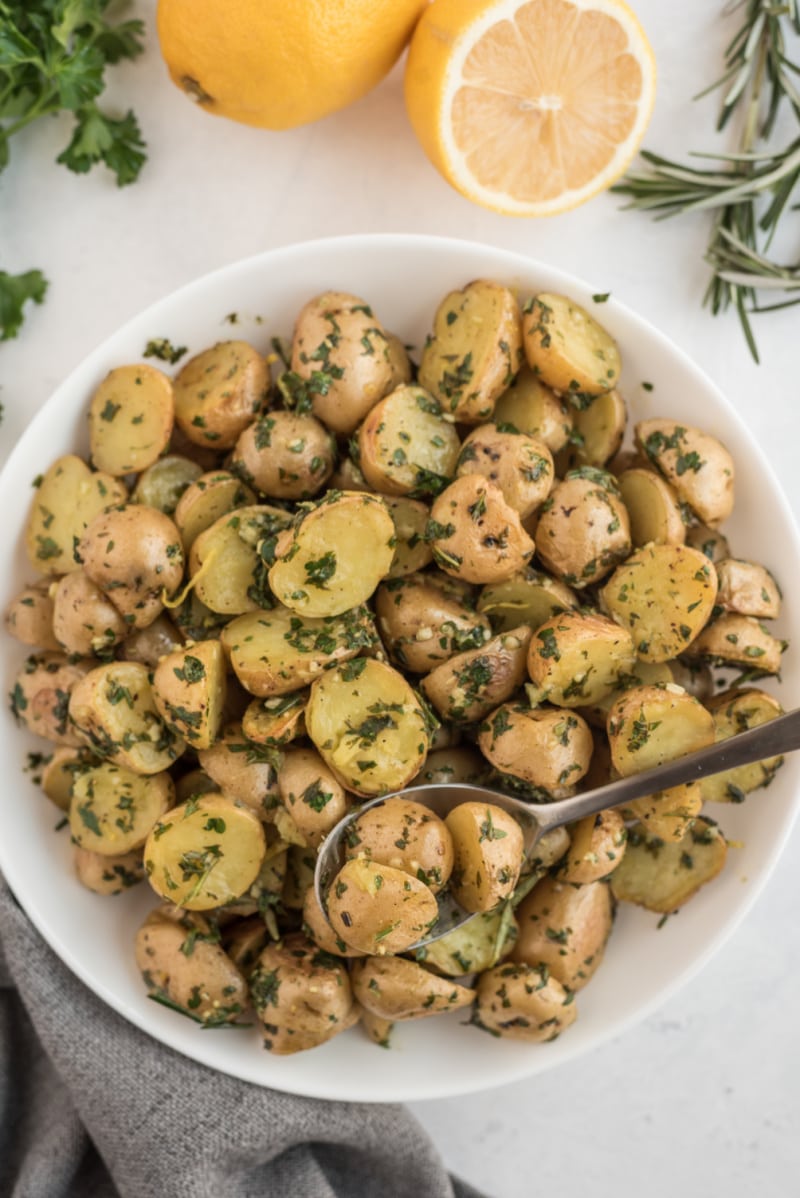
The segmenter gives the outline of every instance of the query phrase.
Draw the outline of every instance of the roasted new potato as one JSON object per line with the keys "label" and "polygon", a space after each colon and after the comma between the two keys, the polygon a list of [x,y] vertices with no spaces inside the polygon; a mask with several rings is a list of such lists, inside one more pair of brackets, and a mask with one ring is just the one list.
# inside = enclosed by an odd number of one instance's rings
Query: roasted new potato
{"label": "roasted new potato", "polygon": [[151,467],[166,450],[169,444],[174,420],[173,388],[170,379],[160,370],[146,363],[119,367],[109,372],[93,395],[89,411],[89,432],[91,459],[96,468],[117,477],[139,472]]}
{"label": "roasted new potato", "polygon": [[193,480],[185,490],[178,501],[174,511],[174,521],[181,535],[183,545],[187,553],[198,536],[225,515],[241,507],[254,504],[256,500],[255,493],[236,476],[227,471],[212,471]]}
{"label": "roasted new potato", "polygon": [[494,1035],[533,1043],[553,1040],[575,1020],[576,1012],[572,992],[565,989],[544,967],[524,964],[506,963],[480,974],[472,1023]]}
{"label": "roasted new potato", "polygon": [[421,682],[421,689],[442,719],[458,724],[478,721],[516,692],[526,677],[526,666],[531,629],[523,625],[492,638],[480,648],[455,655],[429,673]]}
{"label": "roasted new potato", "polygon": [[138,932],[136,939],[136,961],[148,990],[157,997],[166,999],[205,1026],[212,1027],[233,1023],[246,1008],[248,999],[245,979],[218,942],[218,935],[211,924],[198,914],[178,911],[165,905],[152,911]]}
{"label": "roasted new potato", "polygon": [[69,814],[71,836],[77,846],[102,856],[115,858],[141,848],[158,820],[165,815],[174,802],[174,786],[169,775],[164,772],[151,776],[143,776],[116,764],[106,762],[80,771],[74,776]]}
{"label": "roasted new potato", "polygon": [[501,582],[520,572],[533,552],[533,542],[522,527],[518,513],[508,505],[499,487],[478,475],[461,476],[441,493],[433,503],[427,533],[437,565],[448,574],[470,583],[492,583]]}
{"label": "roasted new potato", "polygon": [[405,1020],[421,1018],[463,1008],[469,1005],[475,997],[475,991],[432,973],[416,962],[397,957],[372,957],[353,964],[351,975],[354,995],[365,1009],[382,1018],[389,1020]]}
{"label": "roasted new potato", "polygon": [[526,363],[521,369],[515,381],[500,397],[495,405],[493,417],[496,424],[535,437],[546,445],[553,455],[567,445],[574,427],[574,412],[568,401],[545,385],[536,373]]}
{"label": "roasted new potato", "polygon": [[298,747],[288,749],[283,753],[277,776],[278,790],[281,801],[309,845],[317,848],[326,835],[347,813],[349,806],[347,793],[319,754],[314,749]]}
{"label": "roasted new potato", "polygon": [[28,585],[13,599],[6,610],[5,619],[6,630],[17,640],[26,645],[44,650],[58,651],[63,647],[53,631],[53,599],[50,593],[50,583],[47,578],[39,582]]}
{"label": "roasted new potato", "polygon": [[56,460],[37,483],[37,489],[27,522],[25,537],[26,550],[31,565],[42,573],[59,576],[77,568],[81,564],[74,556],[75,546],[96,516],[109,506],[122,503],[127,499],[127,491],[123,483],[106,472],[94,472],[76,455],[67,455]]}
{"label": "roasted new potato", "polygon": [[406,798],[395,798],[364,811],[348,830],[346,855],[348,859],[361,858],[380,865],[388,865],[408,873],[422,881],[436,894],[448,883],[453,869],[454,857],[453,839],[445,823],[428,808]]}
{"label": "roasted new potato", "polygon": [[629,516],[632,546],[638,549],[650,544],[683,544],[686,539],[686,527],[678,498],[670,484],[661,475],[650,469],[639,467],[626,470],[618,477],[618,487]]}
{"label": "roasted new potato", "polygon": [[596,703],[612,692],[619,683],[621,676],[630,672],[636,661],[633,642],[628,631],[606,617],[584,612],[564,612],[551,617],[535,630],[530,640],[527,657],[527,668],[533,686],[527,692],[530,701],[547,702],[563,707],[578,707]]}
{"label": "roasted new potato", "polygon": [[507,631],[524,622],[534,629],[541,626],[550,616],[578,607],[578,599],[572,590],[563,583],[536,569],[529,567],[525,571],[503,582],[484,586],[481,591],[477,606],[478,611],[489,616],[493,626],[499,631]]}
{"label": "roasted new potato", "polygon": [[524,305],[523,316],[524,349],[528,363],[546,385],[578,402],[575,406],[582,406],[592,398],[612,389],[616,385],[621,367],[620,355],[616,342],[585,309],[566,297],[550,293],[541,293]]}
{"label": "roasted new potato", "polygon": [[635,425],[636,444],[673,487],[679,500],[687,505],[700,521],[713,528],[729,517],[734,507],[734,464],[726,448],[712,435],[666,419],[650,419]]}
{"label": "roasted new potato", "polygon": [[71,694],[91,668],[91,663],[86,661],[72,661],[63,654],[48,652],[29,656],[15,679],[10,695],[12,715],[30,731],[59,745],[77,747],[83,743],[71,725],[69,707]]}
{"label": "roasted new potato", "polygon": [[301,934],[292,934],[281,943],[268,945],[262,952],[249,978],[250,999],[265,1029],[264,1045],[273,1054],[286,1055],[312,1048],[327,1041],[353,1024],[358,1016],[347,972],[343,965],[324,954]]}
{"label": "roasted new potato", "polygon": [[525,433],[512,433],[490,423],[473,430],[465,441],[458,456],[457,473],[459,477],[476,474],[486,478],[500,489],[508,505],[515,510],[523,521],[532,515],[548,496],[554,481],[554,469],[552,456],[545,443]]}
{"label": "roasted new potato", "polygon": [[386,580],[376,589],[375,602],[378,629],[392,661],[400,667],[413,673],[425,673],[459,652],[481,647],[491,638],[490,620],[475,611],[473,598],[469,591],[443,573],[412,573],[404,577]]}
{"label": "roasted new potato", "polygon": [[438,493],[453,477],[461,443],[453,424],[445,419],[440,402],[421,387],[413,385],[403,385],[390,393],[371,410],[358,432],[358,461],[367,483],[375,490],[386,495],[406,495],[419,497]]}
{"label": "roasted new potato", "polygon": [[192,358],[184,364],[173,382],[175,419],[186,439],[200,446],[210,446],[216,450],[230,449],[263,405],[269,388],[269,368],[264,357],[246,342],[233,340],[220,343]]}
{"label": "roasted new potato", "polygon": [[402,869],[369,861],[361,857],[347,861],[333,879],[327,898],[327,914],[335,934],[347,944],[375,956],[406,951],[432,929],[438,917],[438,906],[434,895],[426,884]]}
{"label": "roasted new potato", "polygon": [[628,515],[611,475],[591,467],[583,467],[568,473],[553,489],[541,512],[535,533],[536,551],[546,569],[564,583],[579,589],[595,584],[629,555],[631,547]]}
{"label": "roasted new potato", "polygon": [[518,881],[524,859],[524,842],[521,828],[513,817],[501,808],[488,803],[466,802],[458,805],[446,817],[445,824],[452,837],[454,849],[454,862],[451,884],[453,895],[465,910],[473,912],[489,911],[511,895]]}
{"label": "roasted new potato", "polygon": [[324,426],[314,416],[276,409],[264,413],[241,433],[234,448],[231,465],[232,472],[263,495],[278,499],[299,500],[314,497],[329,480],[334,469],[336,455],[335,442]]}
{"label": "roasted new potato", "polygon": [[608,884],[598,880],[577,886],[550,876],[539,882],[516,910],[520,932],[511,956],[517,963],[543,967],[568,990],[574,992],[587,984],[599,966],[612,928],[613,904]]}
{"label": "roasted new potato", "polygon": [[479,732],[479,747],[496,769],[544,791],[553,798],[564,797],[588,771],[593,747],[591,732],[583,718],[574,713],[551,708],[531,708],[524,704],[508,704],[501,705],[482,725]]}
{"label": "roasted new potato", "polygon": [[610,883],[613,895],[619,901],[632,902],[660,914],[669,914],[680,908],[723,869],[727,854],[727,842],[715,823],[699,817],[681,841],[669,843],[657,836],[652,836],[639,824],[630,828],[625,856],[618,869],[612,874]]}

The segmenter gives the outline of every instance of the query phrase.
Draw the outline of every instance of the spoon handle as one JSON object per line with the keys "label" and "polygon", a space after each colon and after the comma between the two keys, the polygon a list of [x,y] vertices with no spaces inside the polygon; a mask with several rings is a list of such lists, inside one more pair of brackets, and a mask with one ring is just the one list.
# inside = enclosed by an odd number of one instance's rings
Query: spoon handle
{"label": "spoon handle", "polygon": [[727,770],[800,749],[800,708],[757,727],[645,772],[612,782],[600,788],[551,804],[536,805],[536,818],[542,832],[552,830],[565,824],[664,790]]}

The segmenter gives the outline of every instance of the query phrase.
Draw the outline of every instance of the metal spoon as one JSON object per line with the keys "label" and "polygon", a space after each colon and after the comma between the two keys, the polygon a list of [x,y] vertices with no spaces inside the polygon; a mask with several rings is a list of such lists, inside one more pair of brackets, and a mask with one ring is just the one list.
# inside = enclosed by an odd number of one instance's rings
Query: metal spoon
{"label": "metal spoon", "polygon": [[[512,815],[523,829],[526,860],[543,834],[564,825],[667,789],[727,770],[800,749],[800,708],[762,725],[655,768],[566,799],[544,804],[530,803],[495,790],[475,785],[450,783],[415,786],[376,798],[353,809],[332,829],[321,846],[317,860],[314,881],[316,896],[322,910],[326,911],[325,899],[332,880],[344,862],[345,842],[348,830],[361,814],[394,798],[407,798],[425,806],[443,818],[455,807],[464,802],[482,802],[494,804]],[[432,942],[473,918],[446,892],[436,897],[441,911],[433,932],[409,948],[416,949]]]}

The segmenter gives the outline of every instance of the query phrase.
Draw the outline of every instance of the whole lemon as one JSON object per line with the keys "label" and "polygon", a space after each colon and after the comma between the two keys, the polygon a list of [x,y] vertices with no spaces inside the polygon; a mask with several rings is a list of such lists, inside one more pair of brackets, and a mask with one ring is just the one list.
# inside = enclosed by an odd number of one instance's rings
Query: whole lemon
{"label": "whole lemon", "polygon": [[406,44],[428,0],[224,0],[158,0],[157,24],[161,50],[173,81],[206,111],[246,124],[281,130],[311,122],[351,104],[370,90],[388,73]]}

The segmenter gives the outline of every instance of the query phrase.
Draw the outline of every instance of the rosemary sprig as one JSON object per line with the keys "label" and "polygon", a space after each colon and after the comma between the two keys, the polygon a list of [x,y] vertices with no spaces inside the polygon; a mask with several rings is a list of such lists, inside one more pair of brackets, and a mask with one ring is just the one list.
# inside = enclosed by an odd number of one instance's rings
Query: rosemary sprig
{"label": "rosemary sprig", "polygon": [[[704,299],[715,315],[732,306],[737,312],[753,359],[759,360],[749,315],[800,303],[792,294],[800,289],[800,262],[786,266],[773,261],[767,253],[779,223],[800,182],[800,136],[778,149],[763,145],[773,133],[780,109],[787,108],[800,124],[800,66],[789,58],[786,47],[787,34],[800,34],[799,0],[736,0],[725,7],[726,15],[743,8],[743,21],[726,49],[724,75],[695,98],[725,88],[717,128],[723,130],[737,110],[743,116],[736,150],[726,154],[705,153],[691,156],[716,164],[707,170],[680,164],[646,151],[641,155],[650,169],[630,172],[611,190],[630,197],[629,207],[652,212],[656,220],[691,211],[714,210],[715,218],[705,257],[713,272]],[[757,298],[760,291],[782,292],[789,298],[763,307]]]}

